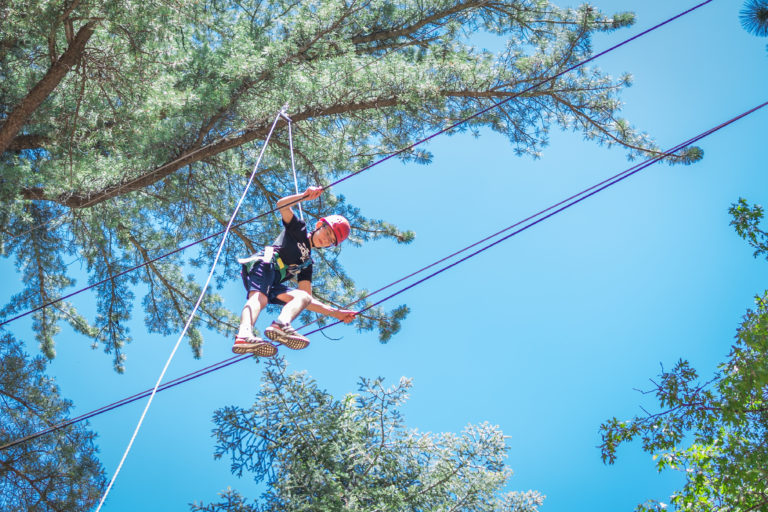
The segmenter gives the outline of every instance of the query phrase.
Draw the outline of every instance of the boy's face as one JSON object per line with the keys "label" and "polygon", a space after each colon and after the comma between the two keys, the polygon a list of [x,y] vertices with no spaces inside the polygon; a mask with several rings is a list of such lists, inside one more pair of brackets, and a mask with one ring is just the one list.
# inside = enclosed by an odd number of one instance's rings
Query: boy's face
{"label": "boy's face", "polygon": [[335,245],[336,240],[335,235],[331,227],[328,224],[324,223],[312,233],[311,237],[313,246],[322,248],[325,247],[329,247]]}

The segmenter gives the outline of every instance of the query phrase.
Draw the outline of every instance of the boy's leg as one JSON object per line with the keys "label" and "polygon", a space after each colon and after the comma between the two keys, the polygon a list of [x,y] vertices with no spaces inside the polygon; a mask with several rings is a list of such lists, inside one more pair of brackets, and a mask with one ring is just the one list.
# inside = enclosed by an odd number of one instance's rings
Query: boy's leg
{"label": "boy's leg", "polygon": [[258,291],[250,291],[248,297],[248,299],[241,313],[241,320],[237,336],[240,337],[249,337],[253,336],[253,328],[261,310],[267,305],[267,296]]}
{"label": "boy's leg", "polygon": [[268,357],[274,356],[277,352],[277,347],[253,335],[253,327],[261,310],[268,304],[268,295],[275,279],[275,270],[271,263],[260,261],[253,265],[248,272],[243,274],[243,282],[248,293],[248,299],[242,311],[240,324],[232,351],[239,354],[252,353],[259,356]]}
{"label": "boy's leg", "polygon": [[277,350],[275,346],[253,335],[253,326],[260,312],[267,305],[267,298],[263,293],[256,291],[251,291],[241,314],[241,323],[232,350],[235,354],[253,354],[263,357],[271,357],[277,354]]}
{"label": "boy's leg", "polygon": [[277,298],[286,303],[277,319],[270,326],[265,329],[264,334],[269,338],[296,350],[306,348],[309,344],[309,340],[297,332],[290,325],[293,320],[311,303],[311,296],[302,290],[292,290],[278,295]]}
{"label": "boy's leg", "polygon": [[311,302],[311,298],[309,294],[301,290],[291,290],[278,296],[277,298],[286,303],[277,319],[279,323],[290,324]]}

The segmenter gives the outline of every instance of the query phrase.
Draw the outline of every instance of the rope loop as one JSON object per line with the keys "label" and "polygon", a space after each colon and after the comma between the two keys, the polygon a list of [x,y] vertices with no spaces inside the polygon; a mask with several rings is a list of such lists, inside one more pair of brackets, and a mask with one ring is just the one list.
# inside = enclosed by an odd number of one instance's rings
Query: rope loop
{"label": "rope loop", "polygon": [[[289,143],[291,163],[295,189],[295,194],[299,194],[297,175],[295,165],[292,131],[292,122],[290,118],[286,113],[288,107],[288,103],[286,103],[280,112],[280,116],[287,120],[288,126]],[[304,222],[303,212],[300,201],[297,204],[299,211],[300,219]]]}

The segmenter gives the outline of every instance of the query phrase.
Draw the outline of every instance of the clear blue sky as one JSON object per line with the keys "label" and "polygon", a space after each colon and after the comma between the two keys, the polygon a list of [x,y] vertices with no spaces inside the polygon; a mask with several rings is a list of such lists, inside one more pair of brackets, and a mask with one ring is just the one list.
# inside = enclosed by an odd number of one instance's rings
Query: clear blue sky
{"label": "clear blue sky", "polygon": [[[400,334],[387,345],[344,325],[329,330],[334,342],[316,334],[309,350],[287,354],[292,370],[305,370],[337,397],[354,390],[359,376],[383,376],[392,384],[402,375],[415,378],[411,400],[404,410],[409,426],[425,431],[460,431],[466,424],[487,421],[499,425],[510,437],[511,489],[536,489],[547,495],[543,512],[562,512],[588,508],[594,512],[629,511],[648,497],[665,501],[681,481],[676,474],[657,475],[653,461],[635,445],[621,449],[617,465],[608,468],[600,462],[598,426],[610,416],[628,417],[656,404],[632,388],[649,388],[648,379],[683,357],[708,377],[727,353],[742,315],[765,285],[766,263],[753,260],[750,248],[730,228],[727,207],[741,196],[761,204],[768,203],[763,147],[768,111],[758,113],[702,141],[705,160],[690,167],[656,165],[396,299],[389,307],[405,302],[413,309]],[[369,215],[417,232],[416,240],[406,247],[383,241],[342,251],[343,263],[361,286],[372,290],[630,166],[622,151],[584,142],[578,134],[554,133],[540,160],[515,157],[505,139],[485,131],[478,140],[464,135],[438,138],[428,147],[435,159],[429,167],[391,162],[342,184],[337,190]],[[624,115],[665,147],[672,146],[768,99],[768,40],[750,36],[738,25],[740,3],[720,0],[593,63],[610,74],[633,73],[634,85],[624,95]],[[110,512],[141,510],[185,510],[187,501],[212,501],[228,485],[254,495],[255,484],[229,475],[227,460],[213,461],[212,410],[228,404],[251,404],[261,369],[249,360],[158,395],[104,510]],[[110,356],[89,349],[89,343],[65,328],[57,342],[58,358],[49,366],[64,395],[75,402],[75,415],[152,386],[175,340],[146,334],[140,315],[133,325],[125,376],[112,373]],[[688,2],[607,0],[594,3],[606,12],[635,10],[636,26],[594,39],[596,52],[694,5]],[[93,419],[103,462],[111,477],[144,405],[143,401]],[[230,340],[208,335],[203,360],[195,360],[183,346],[169,370],[168,380],[230,357]],[[228,307],[239,312],[243,296],[238,275],[223,292]],[[32,340],[26,318],[11,327],[19,337]],[[19,281],[10,261],[1,262],[8,283]],[[79,296],[74,303],[93,312],[92,297]],[[10,287],[1,292],[4,301],[16,290]]]}

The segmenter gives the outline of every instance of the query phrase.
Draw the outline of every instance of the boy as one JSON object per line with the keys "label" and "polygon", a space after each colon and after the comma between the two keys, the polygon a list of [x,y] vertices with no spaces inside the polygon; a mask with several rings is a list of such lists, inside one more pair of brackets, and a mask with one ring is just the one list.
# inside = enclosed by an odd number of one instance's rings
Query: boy
{"label": "boy", "polygon": [[[280,316],[263,332],[269,339],[295,350],[306,348],[309,344],[309,340],[294,330],[290,324],[304,309],[334,317],[346,323],[352,322],[356,315],[355,311],[332,308],[323,304],[312,297],[311,287],[312,269],[311,249],[327,247],[341,243],[350,233],[350,223],[341,215],[330,215],[319,220],[313,233],[308,235],[305,222],[294,215],[291,205],[303,201],[316,199],[322,192],[322,187],[309,187],[302,193],[281,198],[277,203],[285,229],[271,246],[266,247],[264,252],[239,261],[243,266],[242,275],[248,298],[241,315],[241,321],[232,351],[237,354],[251,353],[263,357],[271,357],[277,354],[277,348],[272,344],[254,335],[253,327],[260,312],[268,304],[284,304]],[[283,282],[293,278],[297,280],[298,289],[289,289]]]}

